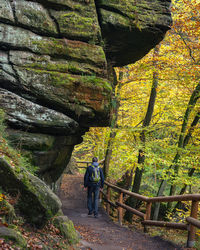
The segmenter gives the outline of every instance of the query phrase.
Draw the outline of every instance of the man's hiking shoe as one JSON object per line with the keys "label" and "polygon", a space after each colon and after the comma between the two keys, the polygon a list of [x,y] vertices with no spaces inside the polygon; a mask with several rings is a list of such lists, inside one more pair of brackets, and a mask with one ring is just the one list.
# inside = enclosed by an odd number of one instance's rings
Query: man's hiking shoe
{"label": "man's hiking shoe", "polygon": [[98,218],[98,215],[94,215],[94,218]]}
{"label": "man's hiking shoe", "polygon": [[94,213],[92,212],[88,212],[88,215],[92,215]]}

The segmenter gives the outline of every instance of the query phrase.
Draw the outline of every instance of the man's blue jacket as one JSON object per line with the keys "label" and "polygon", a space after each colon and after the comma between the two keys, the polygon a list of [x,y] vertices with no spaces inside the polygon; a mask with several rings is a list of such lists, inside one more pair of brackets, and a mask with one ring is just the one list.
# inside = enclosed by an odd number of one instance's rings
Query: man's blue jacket
{"label": "man's blue jacket", "polygon": [[[92,182],[92,175],[93,171],[94,171],[92,166],[88,166],[85,173],[84,178],[84,187],[88,187],[97,186],[97,185],[101,187],[99,188],[103,188],[104,182],[104,177],[102,169],[99,166],[100,175],[100,179],[99,183],[96,183]],[[91,164],[95,167],[98,167],[99,164],[95,162]]]}

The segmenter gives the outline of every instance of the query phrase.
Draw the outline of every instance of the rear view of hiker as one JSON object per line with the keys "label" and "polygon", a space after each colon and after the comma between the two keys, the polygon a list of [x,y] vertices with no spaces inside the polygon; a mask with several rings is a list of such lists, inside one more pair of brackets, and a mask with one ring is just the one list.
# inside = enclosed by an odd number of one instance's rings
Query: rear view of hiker
{"label": "rear view of hiker", "polygon": [[85,189],[87,186],[87,199],[88,211],[89,209],[88,215],[92,215],[94,212],[94,217],[97,218],[98,216],[98,202],[100,187],[102,190],[104,183],[104,176],[102,170],[99,166],[98,160],[96,156],[92,159],[92,163],[91,165],[87,167],[84,177],[84,185]]}

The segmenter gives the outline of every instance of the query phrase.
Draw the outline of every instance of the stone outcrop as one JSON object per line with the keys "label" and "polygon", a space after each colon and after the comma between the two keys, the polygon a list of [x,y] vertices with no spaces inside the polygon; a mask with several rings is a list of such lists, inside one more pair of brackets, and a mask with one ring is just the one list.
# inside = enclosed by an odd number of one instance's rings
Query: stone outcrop
{"label": "stone outcrop", "polygon": [[27,247],[27,243],[25,239],[21,234],[20,232],[10,228],[2,226],[0,226],[0,236],[2,240],[2,238],[9,242],[10,241],[12,241],[15,245],[16,246],[21,249],[26,249]]}
{"label": "stone outcrop", "polygon": [[66,216],[58,216],[53,219],[53,223],[57,229],[58,228],[60,231],[62,236],[66,239],[67,239],[70,244],[74,244],[78,243],[80,239],[78,234],[75,229],[72,221]]}
{"label": "stone outcrop", "polygon": [[33,162],[40,167],[38,174],[49,184],[57,180],[69,161],[74,145],[81,142],[81,137],[90,126],[109,126],[110,100],[113,88],[111,67],[123,65],[134,62],[142,57],[162,39],[171,22],[170,14],[168,9],[170,2],[166,0],[114,0],[110,1],[100,0],[0,0],[0,108],[6,112],[6,118],[10,128],[8,131],[13,143],[18,145],[26,151],[31,151]]}
{"label": "stone outcrop", "polygon": [[96,0],[99,16],[99,20],[102,31],[102,35],[104,39],[105,43],[107,59],[111,62],[113,66],[121,66],[132,63],[140,59],[151,49],[162,40],[166,31],[168,30],[171,23],[171,19],[169,11],[170,0],[157,0],[153,1],[149,0],[114,0],[110,1],[104,0]]}
{"label": "stone outcrop", "polygon": [[56,215],[61,207],[61,203],[57,196],[53,193],[47,185],[37,177],[31,174],[24,169],[16,166],[15,167],[11,165],[6,161],[2,158],[0,158],[0,175],[1,187],[3,187],[3,190],[13,195],[19,195],[17,206],[18,206],[20,211],[28,220],[30,222],[38,226],[39,227],[44,225],[52,216]]}

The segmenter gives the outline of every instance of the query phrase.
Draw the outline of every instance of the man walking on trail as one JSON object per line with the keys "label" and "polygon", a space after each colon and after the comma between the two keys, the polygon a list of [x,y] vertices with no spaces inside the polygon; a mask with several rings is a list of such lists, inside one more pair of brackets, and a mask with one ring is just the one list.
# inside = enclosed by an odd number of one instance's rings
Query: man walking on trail
{"label": "man walking on trail", "polygon": [[87,201],[88,211],[89,209],[88,215],[92,215],[94,212],[94,217],[97,218],[98,216],[98,206],[99,192],[101,188],[102,190],[104,183],[104,176],[102,170],[99,166],[98,160],[96,156],[92,159],[92,163],[91,165],[87,167],[84,177],[84,187],[87,188]]}

